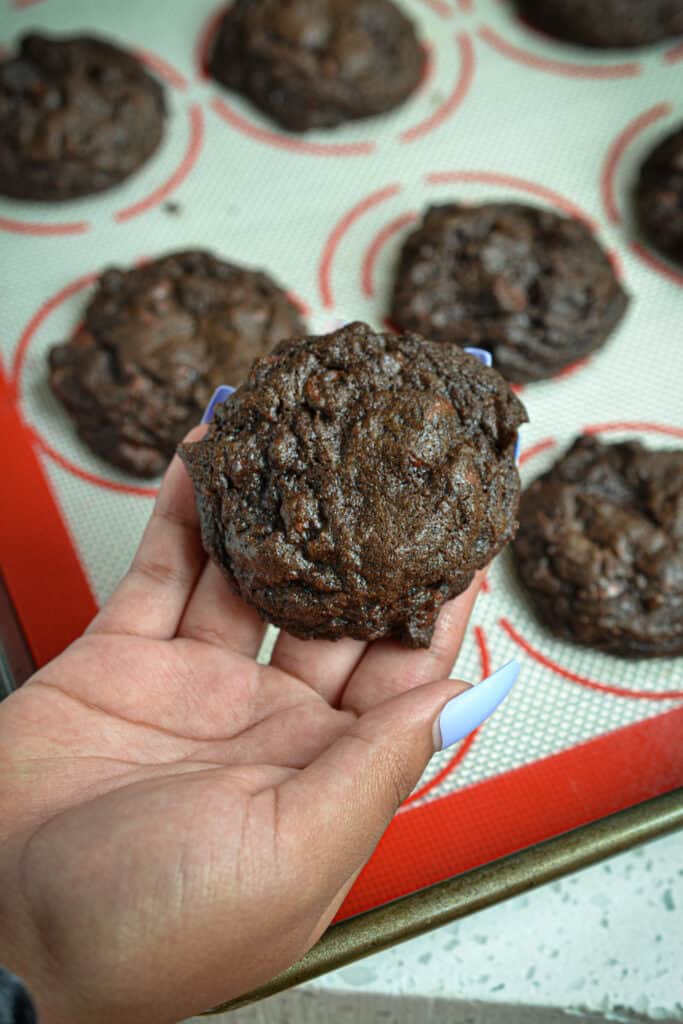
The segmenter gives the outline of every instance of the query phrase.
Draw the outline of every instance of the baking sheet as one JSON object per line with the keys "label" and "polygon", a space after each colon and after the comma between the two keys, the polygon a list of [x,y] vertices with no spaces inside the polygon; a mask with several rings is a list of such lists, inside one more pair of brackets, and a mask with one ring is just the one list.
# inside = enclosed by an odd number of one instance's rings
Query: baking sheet
{"label": "baking sheet", "polygon": [[[628,197],[639,162],[653,144],[679,121],[683,48],[677,44],[618,54],[586,53],[545,38],[518,21],[510,5],[492,0],[403,0],[401,6],[415,19],[430,57],[421,90],[397,112],[328,132],[289,137],[239,98],[205,79],[200,64],[222,7],[209,0],[194,2],[17,0],[2,9],[0,41],[8,46],[26,28],[97,32],[137,51],[166,83],[170,112],[166,138],[156,156],[126,184],[98,197],[53,206],[0,199],[2,358],[3,467],[8,486],[1,555],[8,586],[38,662],[62,647],[106,597],[127,567],[153,503],[154,483],[142,483],[107,466],[78,441],[68,418],[46,385],[48,347],[70,335],[90,294],[93,278],[107,263],[123,266],[181,248],[205,246],[230,260],[265,268],[293,291],[315,329],[358,317],[380,326],[385,318],[392,270],[404,235],[427,202],[501,200],[539,203],[584,217],[597,229],[634,300],[624,323],[604,350],[556,379],[521,389],[532,421],[523,431],[522,475],[528,480],[543,470],[579,431],[591,430],[612,438],[637,437],[652,445],[680,445],[683,434],[683,346],[681,342],[683,275],[637,242]],[[522,661],[521,680],[498,713],[456,749],[437,754],[339,915],[356,913],[683,784],[683,659],[628,662],[557,641],[535,622],[504,554],[491,569],[454,673],[473,681],[513,656]]]}

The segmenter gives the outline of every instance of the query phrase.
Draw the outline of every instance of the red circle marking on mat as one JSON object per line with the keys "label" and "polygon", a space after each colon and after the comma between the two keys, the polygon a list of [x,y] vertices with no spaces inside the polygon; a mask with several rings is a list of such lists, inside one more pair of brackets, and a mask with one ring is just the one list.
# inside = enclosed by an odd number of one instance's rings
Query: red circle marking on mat
{"label": "red circle marking on mat", "polygon": [[428,85],[433,75],[435,66],[434,49],[431,43],[424,40],[421,44],[421,49],[424,55],[424,63],[422,73],[415,92],[416,93],[425,89]]}
{"label": "red circle marking on mat", "polygon": [[679,43],[664,53],[663,57],[663,61],[668,64],[673,64],[683,60],[683,43]]}
{"label": "red circle marking on mat", "polygon": [[381,250],[388,241],[405,227],[415,221],[418,216],[417,212],[411,211],[392,220],[379,231],[369,245],[364,255],[361,270],[361,286],[364,295],[369,298],[373,298],[375,293],[374,284],[374,274],[376,262]]}
{"label": "red circle marking on mat", "polygon": [[469,90],[474,72],[474,49],[469,36],[465,33],[460,33],[456,37],[460,60],[460,72],[452,92],[442,104],[425,120],[399,134],[399,140],[403,143],[411,142],[427,134],[439,126],[456,111],[464,100]]}
{"label": "red circle marking on mat", "polygon": [[473,10],[473,0],[458,0],[458,10],[462,13],[471,13]]}
{"label": "red circle marking on mat", "polygon": [[143,199],[119,211],[112,216],[117,223],[122,223],[138,215],[159,204],[183,182],[194,166],[198,157],[203,139],[203,117],[201,109],[198,104],[192,104],[188,109],[189,127],[189,139],[186,151],[180,163],[168,180]]}
{"label": "red circle marking on mat", "polygon": [[659,258],[643,244],[637,240],[633,240],[629,243],[629,247],[634,254],[651,269],[658,273],[679,286],[683,286],[683,272],[677,270],[672,266],[663,260]]}
{"label": "red circle marking on mat", "polygon": [[519,457],[518,463],[521,467],[527,461],[535,456],[556,446],[557,442],[555,438],[548,438],[538,442],[529,448],[522,451]]}
{"label": "red circle marking on mat", "polygon": [[30,320],[22,333],[13,358],[11,373],[11,382],[15,395],[20,395],[20,380],[27,350],[37,330],[51,313],[66,300],[95,281],[98,275],[94,273],[89,273],[78,278],[60,290],[42,304]]}
{"label": "red circle marking on mat", "polygon": [[[566,679],[588,688],[622,697],[655,701],[683,699],[683,691],[638,691],[601,682],[571,671],[537,650],[518,632],[507,618],[502,617],[498,622],[518,646],[540,664]],[[604,423],[592,424],[584,427],[582,433],[591,435],[602,433],[626,431],[656,433],[683,439],[683,428],[664,424],[657,424],[647,421],[609,421]],[[553,438],[547,438],[537,443],[522,453],[519,460],[520,466],[536,455],[555,447],[557,441]]]}
{"label": "red circle marking on mat", "polygon": [[309,317],[311,313],[311,307],[299,296],[295,292],[289,290],[285,293],[289,300],[297,309],[301,316],[305,317]]}
{"label": "red circle marking on mat", "polygon": [[12,0],[12,6],[18,10],[33,6],[44,1],[42,0]]}
{"label": "red circle marking on mat", "polygon": [[196,75],[203,80],[209,80],[210,76],[207,69],[209,54],[220,22],[227,9],[223,3],[218,8],[209,14],[203,26],[200,30],[195,47],[195,61]]}
{"label": "red circle marking on mat", "polygon": [[498,621],[501,626],[518,646],[538,663],[564,678],[590,689],[616,696],[639,700],[651,700],[655,701],[683,699],[683,690],[665,691],[655,691],[633,690],[599,682],[585,676],[572,672],[543,654],[531,645],[521,634],[516,631],[507,618],[503,617]]}
{"label": "red circle marking on mat", "polygon": [[452,12],[445,0],[422,0],[423,3],[439,16],[443,18],[451,18]]}
{"label": "red circle marking on mat", "polygon": [[619,163],[626,149],[635,138],[647,128],[661,118],[668,115],[673,109],[671,104],[662,102],[645,111],[633,119],[617,136],[608,149],[601,172],[600,181],[601,196],[607,217],[613,224],[620,224],[622,219],[616,200],[615,189],[615,179]]}
{"label": "red circle marking on mat", "polygon": [[69,235],[82,233],[89,230],[91,224],[87,221],[80,221],[57,223],[33,223],[0,216],[0,230],[22,234],[47,236],[54,235]]}
{"label": "red circle marking on mat", "polygon": [[497,52],[519,63],[535,69],[567,77],[598,80],[615,79],[638,76],[643,69],[639,62],[630,62],[608,65],[586,65],[544,57],[529,52],[510,43],[489,27],[483,26],[478,29],[478,36]]}
{"label": "red circle marking on mat", "polygon": [[[43,303],[31,319],[22,333],[13,360],[10,382],[15,400],[19,400],[21,396],[21,378],[28,348],[39,328],[50,314],[65,301],[94,282],[99,275],[92,273],[81,276],[63,288]],[[35,444],[50,458],[73,475],[109,490],[140,496],[152,497],[157,493],[155,488],[117,482],[84,469],[56,451],[35,425],[26,423]]]}
{"label": "red circle marking on mat", "polygon": [[528,180],[516,176],[486,171],[470,170],[437,172],[425,174],[424,179],[426,183],[433,184],[468,183],[488,184],[516,189],[544,199],[562,211],[582,221],[593,231],[597,230],[597,223],[576,204],[556,191]]}
{"label": "red circle marking on mat", "polygon": [[664,424],[656,424],[649,421],[608,421],[603,423],[593,424],[583,428],[583,433],[590,435],[601,433],[629,431],[637,432],[656,433],[683,439],[683,428]]}
{"label": "red circle marking on mat", "polygon": [[318,285],[323,307],[328,308],[334,307],[334,302],[330,280],[332,264],[339,244],[344,235],[353,224],[358,219],[375,206],[400,193],[402,186],[398,184],[392,184],[374,192],[356,204],[339,220],[326,240],[320,260],[318,271]]}
{"label": "red circle marking on mat", "polygon": [[134,52],[140,61],[161,78],[173,87],[181,91],[187,90],[188,82],[184,75],[171,65],[168,61],[154,53],[146,49],[140,48],[136,48]]}
{"label": "red circle marking on mat", "polygon": [[283,135],[252,123],[235,111],[224,99],[216,97],[211,100],[209,105],[218,116],[232,127],[251,138],[287,150],[304,154],[322,156],[352,156],[365,155],[374,151],[376,147],[374,142],[368,141],[353,143],[334,143],[314,142]]}
{"label": "red circle marking on mat", "polygon": [[[455,770],[455,769],[466,757],[482,727],[478,725],[460,744],[454,755],[447,762],[432,778],[421,787],[413,792],[401,805],[401,810],[405,809],[412,803],[426,795]],[[490,673],[490,658],[485,633],[481,626],[474,626],[474,634],[478,649],[480,658],[481,680],[485,679]]]}
{"label": "red circle marking on mat", "polygon": [[159,488],[136,485],[130,485],[110,480],[97,474],[92,473],[80,467],[64,456],[51,446],[39,432],[32,425],[27,428],[35,444],[51,459],[58,465],[74,476],[105,489],[131,495],[155,498]]}

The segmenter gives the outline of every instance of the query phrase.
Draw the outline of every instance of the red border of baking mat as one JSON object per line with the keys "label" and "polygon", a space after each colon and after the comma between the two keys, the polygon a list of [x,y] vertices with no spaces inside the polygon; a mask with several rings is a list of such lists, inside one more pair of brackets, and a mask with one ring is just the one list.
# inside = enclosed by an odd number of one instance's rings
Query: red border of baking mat
{"label": "red border of baking mat", "polygon": [[2,439],[2,467],[4,499],[0,504],[0,567],[12,602],[21,624],[35,664],[42,665],[61,652],[65,646],[81,633],[97,611],[96,601],[78,557],[73,541],[16,402],[15,388],[0,366],[0,435]]}
{"label": "red border of baking mat", "polygon": [[[394,819],[340,910],[336,920],[344,919],[683,785],[683,706],[605,735],[405,811]],[[0,368],[0,428],[4,442],[2,449],[5,495],[0,522],[0,566],[37,666],[45,663],[82,632],[97,610],[96,601],[34,445],[31,431],[20,415],[14,386]]]}
{"label": "red border of baking mat", "polygon": [[339,921],[603,817],[683,785],[683,706],[655,717],[624,727],[540,760],[473,785],[400,814],[392,822],[335,919]]}

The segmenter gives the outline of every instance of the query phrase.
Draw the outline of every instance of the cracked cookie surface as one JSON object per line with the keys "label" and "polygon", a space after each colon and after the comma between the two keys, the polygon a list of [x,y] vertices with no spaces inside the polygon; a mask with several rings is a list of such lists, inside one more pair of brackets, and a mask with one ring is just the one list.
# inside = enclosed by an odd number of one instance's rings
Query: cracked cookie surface
{"label": "cracked cookie surface", "polygon": [[496,368],[510,381],[521,383],[547,378],[603,345],[625,312],[629,299],[619,283],[606,253],[584,223],[549,210],[521,204],[488,203],[477,207],[452,203],[429,207],[418,227],[409,234],[401,250],[389,318],[396,328],[418,332],[435,341],[480,347],[491,351]]}
{"label": "cracked cookie surface", "polygon": [[109,269],[102,274],[86,311],[84,322],[69,341],[50,350],[50,387],[69,411],[83,440],[105,459],[138,476],[154,476],[164,471],[182,437],[198,422],[215,388],[222,384],[238,385],[246,376],[253,359],[270,351],[278,342],[304,330],[298,310],[286,294],[267,274],[222,261],[206,251],[189,251],[170,255],[130,270]]}
{"label": "cracked cookie surface", "polygon": [[473,577],[511,538],[516,527],[519,481],[514,454],[518,426],[526,419],[524,408],[499,374],[456,347],[439,346],[416,335],[381,334],[362,323],[352,323],[330,334],[283,342],[273,354],[255,363],[245,384],[219,408],[204,440],[180,448],[195,485],[205,549],[222,568],[233,587],[269,621],[302,638],[351,636],[365,641],[391,635],[411,646],[428,646],[441,605],[467,588]]}
{"label": "cracked cookie surface", "polygon": [[540,619],[562,638],[626,657],[671,656],[683,653],[683,450],[647,450],[639,442],[605,443],[593,436],[581,436],[555,464],[524,491],[520,506],[520,528],[513,545],[519,574],[530,595]]}
{"label": "cracked cookie surface", "polygon": [[411,21],[389,0],[256,0],[234,0],[222,20],[209,61],[209,72],[218,82],[247,96],[256,106],[288,130],[300,132],[318,128],[328,128],[347,121],[383,113],[399,105],[418,87],[426,59]]}
{"label": "cracked cookie surface", "polygon": [[162,85],[148,73],[135,56],[100,39],[85,36],[54,38],[31,34],[21,39],[18,53],[0,62],[0,193],[19,199],[55,201],[96,193],[114,186],[130,175],[155,152],[163,135],[166,110]]}

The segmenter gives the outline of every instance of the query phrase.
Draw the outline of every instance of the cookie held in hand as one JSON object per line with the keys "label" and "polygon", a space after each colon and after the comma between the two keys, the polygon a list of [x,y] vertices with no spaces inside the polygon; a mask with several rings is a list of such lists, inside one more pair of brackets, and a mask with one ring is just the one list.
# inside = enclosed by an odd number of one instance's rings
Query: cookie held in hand
{"label": "cookie held in hand", "polygon": [[195,487],[205,548],[238,593],[266,619],[298,637],[375,639],[392,635],[412,647],[428,647],[441,605],[467,588],[477,570],[485,566],[514,535],[520,484],[515,462],[516,429],[526,420],[525,410],[499,374],[456,346],[442,346],[413,334],[382,334],[357,321],[329,334],[286,341],[253,366],[246,382],[216,412],[204,440],[179,447]]}

